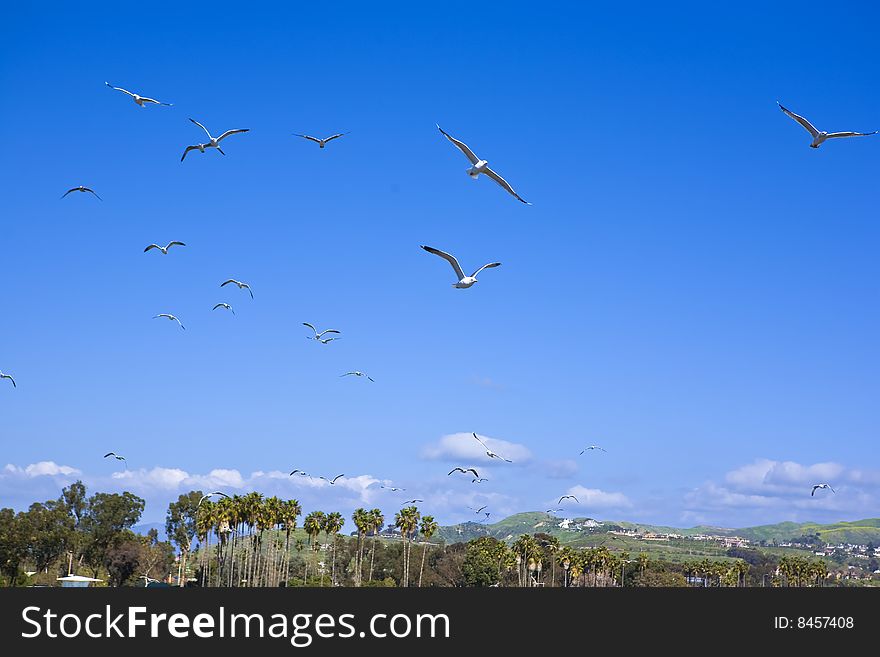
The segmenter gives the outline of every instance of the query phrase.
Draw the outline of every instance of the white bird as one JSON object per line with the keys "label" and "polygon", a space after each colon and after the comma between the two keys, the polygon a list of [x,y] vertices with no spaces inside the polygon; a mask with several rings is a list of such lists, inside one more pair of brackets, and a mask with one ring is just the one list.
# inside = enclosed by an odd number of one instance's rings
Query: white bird
{"label": "white bird", "polygon": [[365,377],[372,382],[374,382],[374,380],[369,376],[362,372],[358,371],[352,371],[346,373],[342,375],[341,374],[339,378],[347,376],[352,375],[359,377]]}
{"label": "white bird", "polygon": [[303,322],[303,326],[304,325],[312,329],[315,334],[314,337],[308,336],[307,335],[307,339],[312,339],[320,341],[325,344],[332,339],[336,338],[330,338],[325,341],[320,338],[326,334],[340,334],[341,332],[337,330],[333,329],[327,329],[319,333],[315,327],[311,324],[307,322]]}
{"label": "white bird", "polygon": [[316,338],[316,340],[323,344],[328,344],[329,342],[341,339],[340,337],[331,337],[322,339],[320,338]]}
{"label": "white bird", "polygon": [[811,492],[811,496],[813,496],[815,492],[816,489],[830,489],[833,493],[836,492],[829,484],[825,483],[821,483],[813,486]]}
{"label": "white bird", "polygon": [[466,171],[472,179],[476,180],[480,174],[484,174],[488,176],[497,183],[509,193],[524,204],[531,205],[516,193],[509,183],[508,183],[497,173],[488,167],[488,162],[477,157],[467,145],[460,141],[454,138],[437,125],[438,129],[444,136],[464,154],[473,166]]}
{"label": "white bird", "polygon": [[448,261],[453,268],[459,280],[452,286],[459,289],[467,289],[477,282],[476,276],[484,269],[497,267],[502,264],[499,262],[490,263],[481,267],[469,276],[465,274],[455,257],[448,253],[432,247],[421,245],[423,250],[441,257]]}
{"label": "white bird", "polygon": [[90,188],[81,185],[72,188],[68,190],[62,195],[62,199],[72,192],[76,191],[86,193],[86,192],[91,193],[96,196],[100,200],[102,200],[100,196],[96,192]]}
{"label": "white bird", "polygon": [[171,241],[164,247],[160,245],[156,244],[151,244],[144,249],[145,253],[151,250],[155,249],[159,250],[162,254],[167,255],[169,249],[173,246],[186,246],[185,243],[178,241]]}
{"label": "white bird", "polygon": [[314,142],[319,144],[319,147],[323,149],[326,143],[333,140],[348,134],[348,132],[344,133],[338,133],[322,139],[316,138],[309,135],[294,133],[294,135]]}
{"label": "white bird", "polygon": [[501,456],[490,450],[486,444],[478,437],[476,433],[473,433],[473,435],[478,442],[486,449],[486,454],[491,458],[496,458],[507,462],[512,463],[512,461]]}
{"label": "white bird", "polygon": [[124,93],[132,97],[133,101],[141,107],[145,107],[146,103],[164,106],[171,106],[172,104],[159,101],[148,97],[140,96],[140,95],[126,90],[122,88],[116,87],[105,81],[105,85],[113,89]]}
{"label": "white bird", "polygon": [[475,477],[479,478],[479,473],[473,468],[463,468],[457,466],[450,471],[447,476],[452,474],[457,471],[466,474],[471,471]]}
{"label": "white bird", "polygon": [[240,289],[247,289],[253,299],[253,293],[251,288],[249,284],[232,279],[229,279],[222,283],[221,283],[220,287],[224,287],[226,285],[231,283],[236,285]]}
{"label": "white bird", "polygon": [[166,318],[173,321],[177,322],[181,328],[185,330],[185,328],[177,317],[171,314],[161,313],[152,318]]}
{"label": "white bird", "polygon": [[401,491],[405,491],[406,489],[405,488],[384,486],[384,484],[380,484],[380,488],[387,489],[393,492]]}
{"label": "white bird", "polygon": [[125,468],[127,469],[127,463],[126,458],[122,456],[117,454],[114,452],[110,452],[106,454],[105,454],[103,458],[114,457],[115,459],[123,462]]}
{"label": "white bird", "polygon": [[186,148],[181,158],[181,162],[184,160],[188,152],[196,149],[203,153],[208,148],[216,148],[221,154],[226,155],[218,144],[225,138],[233,134],[248,132],[250,129],[235,129],[227,130],[215,139],[206,128],[200,123],[191,118],[189,120],[203,129],[209,138],[209,143],[200,143],[195,145],[191,145]]}
{"label": "white bird", "polygon": [[479,477],[481,478],[476,478],[472,479],[472,483],[480,483],[484,481],[488,481],[488,479],[487,478],[483,478]]}
{"label": "white bird", "polygon": [[560,508],[553,509],[549,509],[544,512],[546,513],[555,513],[564,509],[560,507]]}
{"label": "white bird", "polygon": [[561,503],[563,499],[574,499],[576,503],[580,503],[577,497],[573,495],[562,495],[564,496],[560,497],[557,503]]}
{"label": "white bird", "polygon": [[344,474],[339,474],[331,480],[326,478],[327,477],[320,476],[319,478],[329,482],[329,484],[334,485],[339,478],[344,477]]}
{"label": "white bird", "polygon": [[0,380],[6,379],[10,380],[13,385],[14,388],[18,387],[17,386],[15,382],[15,381],[11,375],[3,373],[4,372],[0,371]]}
{"label": "white bird", "polygon": [[235,314],[234,310],[230,304],[226,303],[217,303],[212,309],[212,310],[216,310],[218,308],[223,308],[232,312],[233,316]]}
{"label": "white bird", "polygon": [[580,453],[581,455],[585,453],[586,451],[591,450],[600,450],[604,452],[608,452],[605,449],[597,445],[590,445],[592,446],[585,447]]}
{"label": "white bird", "polygon": [[868,136],[879,133],[876,131],[866,133],[847,131],[830,133],[816,129],[807,119],[792,112],[783,106],[777,101],[780,108],[784,113],[797,122],[809,132],[813,140],[809,147],[813,148],[817,148],[828,139],[836,138],[860,136]]}
{"label": "white bird", "polygon": [[230,496],[220,491],[215,491],[204,495],[197,504],[197,509],[201,504],[201,503],[213,496],[219,495],[228,498]]}

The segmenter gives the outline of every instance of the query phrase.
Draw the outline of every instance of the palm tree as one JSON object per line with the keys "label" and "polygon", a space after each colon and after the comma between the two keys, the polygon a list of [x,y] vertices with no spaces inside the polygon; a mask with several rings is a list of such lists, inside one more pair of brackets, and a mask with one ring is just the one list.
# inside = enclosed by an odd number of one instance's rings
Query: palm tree
{"label": "palm tree", "polygon": [[414,535],[418,528],[420,514],[416,506],[402,508],[395,516],[395,524],[400,530],[403,540],[403,568],[402,587],[408,587],[409,581],[410,538]]}
{"label": "palm tree", "polygon": [[336,547],[336,536],[343,526],[345,521],[343,516],[337,512],[331,512],[324,518],[324,530],[331,544],[332,554],[331,579],[331,586],[336,586],[335,575]]}
{"label": "palm tree", "polygon": [[421,587],[421,586],[426,554],[428,547],[428,542],[433,535],[435,534],[439,527],[433,516],[426,515],[421,518],[420,532],[425,542],[423,546],[423,552],[419,574],[418,586]]}
{"label": "palm tree", "polygon": [[305,517],[303,526],[308,535],[309,546],[314,553],[314,561],[315,571],[317,571],[317,537],[323,529],[326,515],[321,511],[313,511]]}
{"label": "palm tree", "polygon": [[569,587],[569,574],[570,568],[573,563],[575,558],[575,554],[571,547],[567,546],[563,546],[557,553],[556,559],[563,568],[563,587]]}
{"label": "palm tree", "polygon": [[375,551],[378,540],[378,535],[385,522],[385,518],[381,510],[377,508],[375,508],[369,512],[370,518],[370,527],[373,534],[373,539],[371,551],[369,577],[369,581],[372,581]]}
{"label": "palm tree", "polygon": [[355,563],[355,586],[359,587],[362,583],[362,567],[364,539],[371,526],[371,514],[363,508],[357,508],[352,515],[352,519],[357,529],[357,549]]}
{"label": "palm tree", "polygon": [[285,531],[285,537],[283,561],[282,566],[284,575],[283,578],[286,586],[289,580],[290,552],[290,540],[291,532],[296,526],[297,519],[301,513],[301,506],[297,500],[291,499],[282,503],[281,514],[281,524]]}

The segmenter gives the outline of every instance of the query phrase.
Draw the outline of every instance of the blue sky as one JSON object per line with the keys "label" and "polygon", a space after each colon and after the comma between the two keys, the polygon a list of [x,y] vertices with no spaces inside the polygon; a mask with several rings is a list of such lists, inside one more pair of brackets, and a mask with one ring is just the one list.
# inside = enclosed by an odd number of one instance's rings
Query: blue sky
{"label": "blue sky", "polygon": [[[145,521],[162,520],[167,502],[190,488],[261,491],[299,499],[307,510],[379,506],[389,513],[414,496],[444,524],[474,518],[467,506],[489,505],[496,515],[549,508],[563,493],[581,493],[566,514],[676,524],[746,525],[785,520],[831,521],[876,516],[880,497],[876,404],[880,392],[876,180],[880,137],[838,140],[810,150],[808,134],[776,108],[777,99],[826,130],[880,130],[880,95],[876,65],[876,7],[837,3],[834,12],[861,20],[825,28],[791,5],[636,7],[557,5],[451,3],[441,10],[409,4],[253,7],[246,12],[218,3],[137,7],[89,3],[55,8],[11,7],[0,49],[4,279],[0,300],[0,370],[14,375],[19,387],[0,386],[0,504],[20,508],[81,477],[92,490],[132,490],[148,499]],[[534,206],[523,206],[486,178],[470,181],[466,161],[436,130],[435,123],[472,146]],[[498,259],[471,290],[454,290],[451,268],[418,245],[451,250],[468,270]],[[224,142],[225,153],[180,153],[204,137],[188,116],[218,133],[230,128],[251,129]],[[513,465],[484,463],[468,435],[474,430],[518,457]],[[342,330],[342,340],[325,346],[306,340],[305,321]],[[104,81],[174,104],[142,110]],[[453,465],[476,465],[490,480],[477,485],[445,475]],[[293,468],[346,479],[340,487],[286,477]],[[325,134],[351,131],[322,150],[291,133]],[[142,248],[172,239],[188,245],[165,256]],[[230,277],[251,283],[255,297],[218,285]],[[93,187],[104,199],[60,194],[79,183]],[[825,479],[839,492],[810,499],[809,486]],[[111,449],[128,457],[128,472],[100,456]],[[188,330],[151,318],[164,311],[178,315]],[[376,383],[339,375],[354,368],[370,373]],[[220,301],[232,303],[237,315],[210,311]],[[378,488],[382,482],[408,489],[398,495]],[[609,450],[578,455],[593,442]]]}

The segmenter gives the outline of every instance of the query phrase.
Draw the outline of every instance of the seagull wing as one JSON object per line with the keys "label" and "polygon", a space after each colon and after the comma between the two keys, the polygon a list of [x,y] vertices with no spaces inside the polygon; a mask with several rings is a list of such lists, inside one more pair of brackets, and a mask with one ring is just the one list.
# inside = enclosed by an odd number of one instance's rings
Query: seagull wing
{"label": "seagull wing", "polygon": [[818,485],[814,485],[812,488],[811,492],[811,496],[814,496],[815,490],[820,487]]}
{"label": "seagull wing", "polygon": [[324,139],[323,141],[326,143],[333,140],[348,134],[347,132],[345,133],[341,133],[335,134]]}
{"label": "seagull wing", "polygon": [[320,336],[319,335],[315,327],[309,323],[307,322],[303,322],[303,326],[304,325],[312,329],[314,332],[316,336],[316,338]]}
{"label": "seagull wing", "polygon": [[213,139],[213,138],[207,129],[200,123],[191,118],[189,120],[195,124],[203,129],[209,138],[209,139]]}
{"label": "seagull wing", "polygon": [[466,472],[463,468],[459,467],[454,467],[448,474],[448,476],[457,471],[464,473]]}
{"label": "seagull wing", "polygon": [[135,97],[135,94],[122,88],[116,87],[105,81],[105,85],[111,88],[112,89],[122,92],[132,97]]}
{"label": "seagull wing", "polygon": [[65,197],[69,194],[74,191],[76,191],[80,188],[76,187],[70,189],[63,194],[61,198],[63,199]]}
{"label": "seagull wing", "polygon": [[475,432],[471,433],[477,441],[489,452],[491,451],[485,443],[479,438]]}
{"label": "seagull wing", "polygon": [[471,472],[475,475],[473,476],[479,477],[479,473],[473,468],[469,468],[465,470],[463,470],[464,473]]}
{"label": "seagull wing", "polygon": [[156,244],[150,244],[149,246],[144,249],[144,251],[145,253],[152,249],[162,249]]}
{"label": "seagull wing", "polygon": [[230,283],[232,283],[238,285],[239,283],[233,279],[229,279],[222,283],[221,283],[220,287],[222,287]]}
{"label": "seagull wing", "polygon": [[511,186],[498,174],[490,168],[487,167],[481,172],[487,175],[518,200],[525,204],[532,205],[517,194]]}
{"label": "seagull wing", "polygon": [[1,375],[0,374],[0,378],[10,380],[13,385],[14,389],[15,388],[17,387],[16,383],[14,379],[11,375],[5,374]]}
{"label": "seagull wing", "polygon": [[844,132],[836,132],[827,134],[827,139],[835,138],[848,137],[863,136],[867,136],[877,134],[877,131],[866,133],[848,131]]}
{"label": "seagull wing", "polygon": [[335,483],[339,478],[344,477],[344,474],[339,474],[331,480],[330,484],[335,484]]}
{"label": "seagull wing", "polygon": [[481,271],[488,268],[492,268],[500,266],[502,264],[499,262],[493,262],[495,263],[490,263],[485,265],[481,267],[472,274],[472,277],[476,277]]}
{"label": "seagull wing", "polygon": [[178,241],[170,241],[166,247],[166,249],[170,248],[172,246],[176,246],[174,245],[181,246],[186,246],[185,243]]}
{"label": "seagull wing", "polygon": [[828,487],[832,492],[836,493],[836,491],[829,485]]}
{"label": "seagull wing", "polygon": [[106,458],[112,456],[116,457],[116,454],[112,452],[108,452],[110,453],[105,454],[103,458]]}
{"label": "seagull wing", "polygon": [[173,104],[159,101],[158,100],[146,97],[141,97],[142,102],[146,102],[165,106],[170,106]]}
{"label": "seagull wing", "polygon": [[309,135],[294,133],[294,135],[320,144],[320,139],[318,139]]}
{"label": "seagull wing", "polygon": [[782,111],[791,118],[797,122],[807,130],[814,139],[820,132],[806,119],[792,112],[783,106],[777,101],[777,103]]}
{"label": "seagull wing", "polygon": [[465,275],[456,258],[450,254],[429,246],[422,245],[421,248],[426,251],[441,257],[448,261],[452,266],[459,280],[465,279]]}
{"label": "seagull wing", "polygon": [[231,129],[233,130],[228,130],[221,134],[217,139],[218,143],[225,138],[233,134],[248,132],[250,129]]}
{"label": "seagull wing", "polygon": [[100,196],[93,190],[91,188],[85,187],[80,188],[83,192],[87,192],[91,193],[96,196],[99,200],[102,200]]}
{"label": "seagull wing", "polygon": [[227,305],[223,303],[217,303],[212,309],[212,310],[216,310],[218,308],[222,307],[227,308]]}
{"label": "seagull wing", "polygon": [[191,146],[187,146],[181,157],[181,163],[185,158],[188,152],[192,151],[190,150],[195,150],[199,148],[197,145],[189,145]]}
{"label": "seagull wing", "polygon": [[319,338],[325,334],[329,333],[340,334],[340,331],[332,329],[328,329],[319,333],[315,332],[317,333],[317,337]]}
{"label": "seagull wing", "polygon": [[437,125],[439,131],[454,145],[467,157],[472,164],[479,162],[479,159],[467,145],[460,141],[454,138]]}

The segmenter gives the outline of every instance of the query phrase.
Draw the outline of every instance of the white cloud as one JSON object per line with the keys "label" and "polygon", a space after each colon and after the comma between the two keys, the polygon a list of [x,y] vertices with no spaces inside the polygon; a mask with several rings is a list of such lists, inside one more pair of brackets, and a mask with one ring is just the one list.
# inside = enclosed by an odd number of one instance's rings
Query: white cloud
{"label": "white cloud", "polygon": [[41,476],[64,476],[80,474],[79,470],[70,466],[56,464],[54,461],[41,461],[36,463],[30,464],[23,468],[12,464],[7,464],[4,469],[4,473],[31,478]]}
{"label": "white cloud", "polygon": [[[577,501],[568,499],[562,501],[563,506],[589,510],[604,510],[614,509],[618,510],[630,508],[634,505],[622,492],[608,492],[597,489],[590,489],[578,484],[567,490],[564,494],[576,496]],[[549,502],[555,506],[560,498],[555,498]]]}
{"label": "white cloud", "polygon": [[[425,446],[422,452],[423,458],[432,460],[465,461],[469,463],[503,463],[495,459],[491,458],[487,455],[486,451],[474,437],[472,433],[456,433],[443,436],[438,442]],[[485,442],[488,448],[500,456],[512,460],[515,464],[528,462],[531,458],[531,452],[523,445],[481,435],[480,439]]]}

